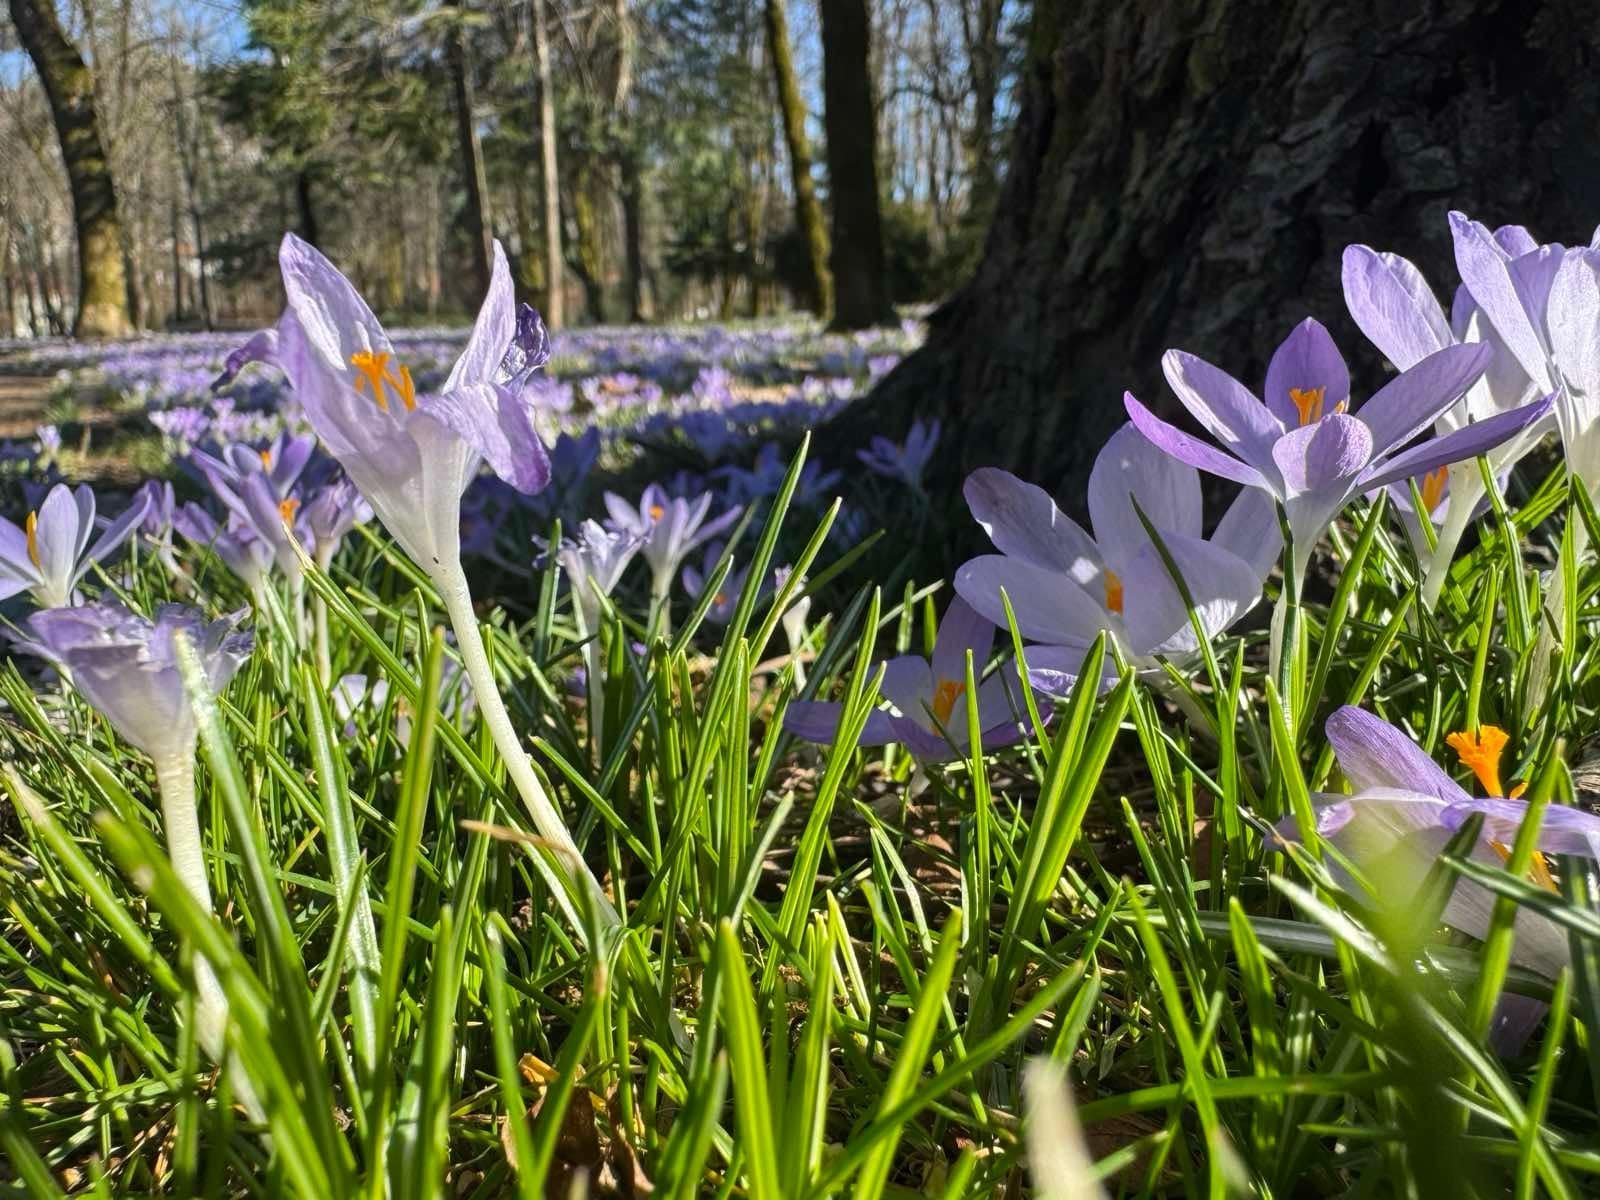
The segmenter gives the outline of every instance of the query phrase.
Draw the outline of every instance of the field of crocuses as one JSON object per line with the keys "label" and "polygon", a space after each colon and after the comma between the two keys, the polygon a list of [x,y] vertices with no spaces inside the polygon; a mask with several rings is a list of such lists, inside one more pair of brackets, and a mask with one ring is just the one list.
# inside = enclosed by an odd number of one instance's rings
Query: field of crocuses
{"label": "field of crocuses", "polygon": [[1356,380],[1323,323],[1294,312],[1263,376],[1175,349],[1160,364],[1191,423],[1180,430],[1132,394],[1080,497],[985,466],[963,484],[972,518],[994,545],[944,579],[876,578],[875,539],[913,543],[926,526],[925,473],[947,429],[928,419],[821,462],[804,436],[916,344],[916,325],[847,340],[801,325],[547,332],[515,295],[503,255],[471,331],[386,331],[338,267],[291,234],[280,251],[287,309],[270,330],[103,347],[7,347],[56,377],[62,424],[113,412],[117,437],[159,447],[163,469],[131,493],[80,485],[94,452],[49,424],[3,456],[0,584],[9,656],[0,674],[0,927],[0,1141],[10,1195],[330,1197],[1207,1195],[1580,1196],[1600,1177],[1600,832],[1597,766],[1600,420],[1600,248],[1568,248],[1452,215],[1459,282],[1361,245],[1342,260],[1349,315],[1393,370]]}

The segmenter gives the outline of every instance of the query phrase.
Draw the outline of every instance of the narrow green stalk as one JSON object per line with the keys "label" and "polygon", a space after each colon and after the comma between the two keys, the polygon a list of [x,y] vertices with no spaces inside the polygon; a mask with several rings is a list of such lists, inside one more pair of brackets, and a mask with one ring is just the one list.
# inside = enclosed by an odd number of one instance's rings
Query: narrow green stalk
{"label": "narrow green stalk", "polygon": [[469,585],[459,561],[435,566],[434,579],[454,631],[463,666],[473,686],[480,714],[540,835],[555,851],[563,872],[589,890],[604,925],[615,928],[621,920],[580,853],[562,817],[541,784],[523,747],[499,692],[473,609]]}

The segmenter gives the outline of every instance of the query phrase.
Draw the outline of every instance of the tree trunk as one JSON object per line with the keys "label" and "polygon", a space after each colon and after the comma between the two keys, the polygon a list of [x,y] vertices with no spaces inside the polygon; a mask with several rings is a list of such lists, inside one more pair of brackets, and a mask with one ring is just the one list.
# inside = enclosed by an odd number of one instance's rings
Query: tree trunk
{"label": "tree trunk", "polygon": [[996,169],[993,152],[995,115],[1000,65],[1000,30],[1003,0],[965,0],[961,13],[964,46],[968,63],[973,101],[973,121],[968,133],[968,158],[970,170],[970,205],[977,210],[986,212],[997,186]]}
{"label": "tree trunk", "polygon": [[963,474],[983,464],[1010,468],[1080,509],[1089,467],[1100,445],[1124,420],[1124,388],[1171,417],[1179,407],[1160,381],[1159,357],[1170,346],[1194,351],[1258,387],[1271,349],[1308,313],[1327,323],[1369,388],[1380,383],[1379,359],[1354,329],[1342,302],[1340,259],[1344,246],[1361,241],[1417,260],[1447,304],[1456,278],[1445,212],[1457,207],[1491,223],[1523,221],[1548,238],[1588,239],[1600,156],[1591,116],[1600,106],[1595,25],[1569,0],[1439,0],[1424,20],[1374,0],[1242,0],[1221,4],[1128,5],[1117,0],[1035,5],[1010,164],[976,275],[931,317],[928,341],[828,432],[846,444],[870,430],[898,437],[918,414],[946,421],[932,487],[957,512]]}
{"label": "tree trunk", "polygon": [[313,201],[312,184],[309,168],[303,167],[295,175],[295,196],[300,227],[300,236],[310,245],[320,248],[320,234]]}
{"label": "tree trunk", "polygon": [[77,239],[79,276],[78,305],[74,334],[81,337],[119,337],[130,333],[127,285],[115,190],[99,130],[92,74],[74,45],[64,35],[51,0],[10,0],[10,12],[20,40],[33,62],[47,96],[70,187]]}
{"label": "tree trunk", "polygon": [[[459,14],[449,36],[448,57],[456,114],[458,148],[466,194],[466,231],[470,241],[477,296],[486,295],[490,280],[492,254],[488,188],[485,163],[474,119],[474,84],[465,30]],[[462,12],[460,4],[454,6],[458,14]]]}
{"label": "tree trunk", "polygon": [[638,148],[630,143],[624,147],[621,164],[621,200],[623,213],[628,320],[637,324],[647,320],[644,237],[644,189]]}
{"label": "tree trunk", "polygon": [[865,0],[820,0],[824,72],[825,123],[832,216],[831,268],[834,280],[834,328],[848,330],[861,329],[895,320],[887,285],[876,161],[876,116],[869,65],[870,28]]}
{"label": "tree trunk", "polygon": [[545,0],[532,0],[532,34],[535,53],[541,145],[545,275],[546,285],[545,302],[542,315],[546,325],[553,330],[564,325],[563,266],[554,97],[545,14]]}
{"label": "tree trunk", "polygon": [[765,0],[764,8],[769,60],[773,69],[778,103],[790,162],[798,228],[806,243],[811,277],[807,304],[818,316],[826,319],[832,310],[832,281],[828,263],[828,240],[822,211],[812,179],[810,150],[805,128],[806,109],[793,64],[787,28],[785,0]]}

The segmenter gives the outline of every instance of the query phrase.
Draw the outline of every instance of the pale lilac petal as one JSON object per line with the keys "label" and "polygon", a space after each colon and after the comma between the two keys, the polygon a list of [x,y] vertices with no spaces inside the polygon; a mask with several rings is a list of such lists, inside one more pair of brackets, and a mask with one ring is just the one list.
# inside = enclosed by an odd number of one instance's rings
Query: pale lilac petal
{"label": "pale lilac petal", "polygon": [[6,598],[28,586],[37,578],[37,570],[28,554],[26,534],[24,530],[6,519],[0,517],[0,590],[11,584],[17,585],[0,595],[0,599]]}
{"label": "pale lilac petal", "polygon": [[1095,460],[1086,488],[1095,541],[1106,557],[1114,561],[1129,558],[1149,541],[1134,502],[1157,528],[1199,538],[1202,531],[1202,495],[1197,472],[1153,444],[1130,423],[1115,432]]}
{"label": "pale lilac petal", "polygon": [[1508,349],[1542,393],[1553,390],[1543,340],[1533,323],[1511,274],[1509,258],[1485,227],[1456,211],[1450,217],[1457,265],[1464,283],[1479,307],[1500,334]]}
{"label": "pale lilac petal", "polygon": [[[1123,582],[1124,610],[1122,616],[1131,651],[1137,655],[1183,655],[1199,649],[1186,602],[1164,559],[1155,546],[1149,545],[1131,563]],[[1202,628],[1210,637],[1228,628],[1260,599],[1262,592],[1262,576],[1247,561],[1210,543],[1176,534],[1163,534],[1163,542],[1189,592]]]}
{"label": "pale lilac petal", "polygon": [[894,733],[892,740],[899,742],[918,760],[929,763],[947,761],[964,753],[969,739],[964,709],[960,709],[945,727],[949,739],[937,729],[928,727],[909,717],[889,717]]}
{"label": "pale lilac petal", "polygon": [[1005,471],[993,468],[981,468],[968,476],[962,491],[972,514],[1002,553],[1060,572],[1087,577],[1097,574],[1101,557],[1094,543],[1076,523],[1061,513],[1046,491]]}
{"label": "pale lilac petal", "polygon": [[784,711],[783,722],[784,731],[803,740],[825,744],[831,744],[837,735],[843,708],[843,704],[831,702],[795,701],[790,703]]}
{"label": "pale lilac petal", "polygon": [[1227,509],[1210,540],[1215,545],[1234,554],[1248,563],[1263,580],[1278,561],[1282,550],[1282,533],[1278,510],[1273,498],[1267,492],[1253,488],[1244,490]]}
{"label": "pale lilac petal", "polygon": [[1359,409],[1358,418],[1370,431],[1375,455],[1387,454],[1404,446],[1454,404],[1483,372],[1494,354],[1489,345],[1472,345],[1450,345],[1427,356],[1384,386]]}
{"label": "pale lilac petal", "polygon": [[1199,423],[1231,453],[1262,472],[1270,470],[1270,448],[1285,428],[1270,408],[1230,375],[1196,356],[1178,350],[1168,350],[1162,359],[1163,371],[1174,392]]}
{"label": "pale lilac petal", "polygon": [[[1129,392],[1124,397],[1125,408],[1134,426],[1153,444],[1179,461],[1206,472],[1251,487],[1275,489],[1278,478],[1276,466],[1272,467],[1271,482],[1260,470],[1185,433],[1157,417]],[[1270,464],[1270,451],[1265,458]]]}
{"label": "pale lilac petal", "polygon": [[[1075,688],[1084,668],[1089,646],[1085,643],[1071,646],[1030,646],[1025,648],[1029,681],[1035,691],[1054,697],[1065,697]],[[1119,677],[1115,662],[1108,653],[1103,660],[1100,690],[1102,694],[1115,685]]]}
{"label": "pale lilac petal", "polygon": [[1325,725],[1325,732],[1342,772],[1356,790],[1364,792],[1376,788],[1396,789],[1424,794],[1446,804],[1467,800],[1467,793],[1405,733],[1374,715],[1354,706],[1342,706],[1330,716]]}
{"label": "pale lilac petal", "polygon": [[1320,493],[1333,488],[1341,488],[1356,478],[1373,456],[1373,437],[1365,423],[1347,414],[1333,414],[1313,424],[1289,431],[1274,448],[1273,455],[1290,494]]}
{"label": "pale lilac petal", "polygon": [[1001,598],[1002,588],[1009,597],[1020,633],[1025,637],[1054,645],[1086,643],[1113,623],[1103,605],[1067,576],[1008,556],[992,555],[972,559],[957,570],[954,589],[967,603],[1001,628],[1009,628]]}
{"label": "pale lilac petal", "polygon": [[[1600,860],[1600,818],[1582,809],[1559,805],[1546,807],[1538,832],[1536,848],[1545,854],[1564,854]],[[1474,812],[1484,815],[1483,835],[1488,841],[1508,846],[1513,845],[1529,807],[1526,800],[1495,798],[1475,799],[1467,798],[1454,803],[1443,812],[1442,821],[1452,831],[1459,829]]]}
{"label": "pale lilac petal", "polygon": [[1349,399],[1350,389],[1348,368],[1326,328],[1314,319],[1308,318],[1294,329],[1275,351],[1269,363],[1265,386],[1265,404],[1287,430],[1306,423],[1290,395],[1291,389],[1321,393],[1320,404],[1310,419],[1332,413]]}
{"label": "pale lilac petal", "polygon": [[429,415],[477,451],[499,477],[524,494],[536,494],[550,482],[550,460],[535,426],[532,408],[519,395],[492,383],[466,384],[422,399],[417,413]]}
{"label": "pale lilac petal", "polygon": [[518,326],[513,283],[505,254],[499,240],[493,242],[493,260],[490,284],[465,349],[454,365],[444,387],[447,392],[469,384],[493,383]]}
{"label": "pale lilac petal", "polygon": [[969,649],[972,653],[975,673],[981,676],[992,649],[996,631],[996,625],[958,596],[952,600],[939,625],[930,662],[932,679],[936,682],[949,679],[964,682],[966,655]]}
{"label": "pale lilac petal", "polygon": [[[51,489],[38,511],[35,535],[40,576],[53,589],[70,590],[77,562],[92,530],[95,508],[92,490],[84,484],[75,494],[63,483]],[[62,596],[58,602],[66,603]]]}
{"label": "pale lilac petal", "polygon": [[1468,460],[1486,452],[1543,418],[1551,409],[1551,400],[1546,398],[1513,410],[1495,415],[1440,438],[1435,438],[1373,467],[1361,477],[1360,488],[1367,490],[1414,476],[1421,476],[1438,467]]}
{"label": "pale lilac petal", "polygon": [[1557,412],[1564,440],[1570,448],[1600,417],[1600,254],[1585,251],[1571,253],[1560,265],[1549,294],[1547,323],[1553,357],[1560,371],[1562,388],[1557,398]]}
{"label": "pale lilac petal", "polygon": [[1525,226],[1507,224],[1497,228],[1493,233],[1493,240],[1508,256],[1514,259],[1537,249],[1539,243]]}
{"label": "pale lilac petal", "polygon": [[922,720],[926,719],[926,707],[932,703],[934,684],[927,660],[918,655],[903,655],[884,661],[883,676],[879,689],[880,696],[902,714]]}
{"label": "pale lilac petal", "polygon": [[1380,253],[1364,245],[1347,246],[1343,256],[1343,291],[1350,314],[1364,335],[1400,370],[1406,370],[1430,354],[1457,341],[1441,307],[1422,274],[1409,260],[1391,253]]}

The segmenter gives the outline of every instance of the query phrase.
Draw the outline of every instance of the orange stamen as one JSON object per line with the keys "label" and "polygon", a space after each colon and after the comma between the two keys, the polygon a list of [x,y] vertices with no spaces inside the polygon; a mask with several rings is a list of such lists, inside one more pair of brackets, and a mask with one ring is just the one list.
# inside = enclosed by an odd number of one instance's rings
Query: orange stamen
{"label": "orange stamen", "polygon": [[1467,731],[1454,732],[1447,736],[1446,743],[1455,750],[1462,764],[1471,769],[1488,796],[1499,798],[1506,796],[1500,777],[1500,757],[1509,740],[1505,731],[1493,725],[1482,725],[1475,734]]}
{"label": "orange stamen", "polygon": [[665,510],[663,506],[659,504],[652,504],[648,511],[650,516],[653,521],[658,521],[664,516]]}
{"label": "orange stamen", "polygon": [[1308,389],[1290,388],[1289,395],[1299,413],[1301,427],[1321,419],[1326,387],[1316,387]]}
{"label": "orange stamen", "polygon": [[258,452],[259,458],[264,468],[270,468],[271,464],[271,447],[262,449]]}
{"label": "orange stamen", "polygon": [[38,542],[37,529],[38,520],[36,512],[30,512],[26,519],[25,526],[27,553],[30,560],[36,568],[42,569],[41,559]]}
{"label": "orange stamen", "polygon": [[280,516],[285,525],[292,525],[294,519],[300,504],[299,499],[291,497],[281,501],[278,506]]}
{"label": "orange stamen", "polygon": [[966,692],[966,682],[946,679],[939,682],[935,689],[931,706],[934,715],[941,724],[947,723],[956,703]]}
{"label": "orange stamen", "polygon": [[[1554,894],[1558,890],[1547,859],[1541,851],[1534,850],[1530,862],[1528,875],[1530,880],[1540,887]],[[1499,842],[1490,842],[1491,846],[1499,856],[1503,864],[1509,862],[1511,855],[1511,848]]]}
{"label": "orange stamen", "polygon": [[398,375],[389,369],[390,353],[363,350],[352,354],[350,361],[358,374],[353,386],[359,394],[366,387],[382,412],[388,412],[388,402],[385,389],[386,385],[398,394],[408,411],[415,408],[414,388],[408,368],[400,366]]}
{"label": "orange stamen", "polygon": [[1448,475],[1448,467],[1442,466],[1424,475],[1421,484],[1420,491],[1426,511],[1431,513],[1442,500]]}
{"label": "orange stamen", "polygon": [[1113,570],[1107,569],[1104,572],[1104,585],[1105,605],[1108,610],[1121,615],[1124,610],[1124,588],[1120,578]]}

